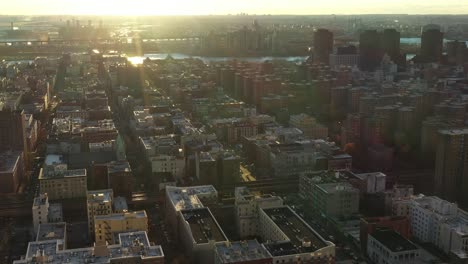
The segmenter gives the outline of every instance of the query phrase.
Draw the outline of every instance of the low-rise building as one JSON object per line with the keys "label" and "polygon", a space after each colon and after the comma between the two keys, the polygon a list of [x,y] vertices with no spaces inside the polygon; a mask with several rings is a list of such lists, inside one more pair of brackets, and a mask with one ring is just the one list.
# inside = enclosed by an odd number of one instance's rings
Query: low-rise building
{"label": "low-rise building", "polygon": [[116,239],[115,235],[121,233],[135,231],[144,231],[148,232],[148,220],[145,210],[141,211],[137,211],[121,213],[116,213],[104,215],[96,215],[94,218],[94,225],[95,243],[106,242],[110,244],[116,243]]}
{"label": "low-rise building", "polygon": [[46,192],[45,194],[40,194],[38,197],[34,198],[32,209],[34,232],[37,233],[39,225],[47,223],[55,223],[63,221],[63,214],[62,205],[58,203],[49,203],[48,196]]}
{"label": "low-rise building", "polygon": [[184,158],[176,156],[162,155],[159,155],[155,156],[149,157],[149,160],[151,164],[151,168],[153,173],[165,172],[169,172],[172,173],[173,177],[177,179],[181,179],[184,175],[185,169],[185,162]]}
{"label": "low-rise building", "polygon": [[391,216],[387,217],[379,217],[361,218],[360,225],[360,235],[359,239],[361,244],[361,248],[364,252],[367,252],[367,245],[368,235],[372,233],[380,228],[387,228],[392,230],[396,232],[406,239],[410,239],[410,224],[409,219],[405,216]]}
{"label": "low-rise building", "polygon": [[327,241],[322,237],[313,229],[289,207],[283,206],[270,208],[260,209],[260,222],[261,236],[264,241],[271,241],[264,244],[266,248],[273,257],[273,263],[294,263],[299,261],[305,263],[335,263],[335,245],[331,242]]}
{"label": "low-rise building", "polygon": [[382,264],[417,263],[420,256],[420,251],[418,247],[410,241],[394,231],[386,229],[387,230],[377,230],[368,235],[367,252],[370,259],[376,264]]}
{"label": "low-rise building", "polygon": [[217,243],[215,246],[215,257],[214,264],[249,264],[253,263],[260,264],[273,264],[273,259],[269,252],[266,249],[263,244],[261,244],[256,240],[243,240],[245,241],[225,242]]}
{"label": "low-rise building", "polygon": [[113,200],[113,192],[110,188],[105,190],[101,190],[89,191],[87,193],[87,205],[88,227],[88,231],[90,236],[94,234],[95,228],[94,220],[96,216],[103,215],[107,215],[112,214],[113,210],[112,208]]}
{"label": "low-rise building", "polygon": [[67,248],[67,234],[66,223],[64,222],[59,222],[55,223],[46,223],[40,224],[38,230],[36,238],[36,241],[46,241],[57,240],[59,241],[58,245],[60,250],[63,250]]}
{"label": "low-rise building", "polygon": [[189,209],[179,211],[179,238],[182,243],[186,253],[195,263],[213,263],[214,259],[214,247],[217,242],[227,242],[228,239],[209,209],[205,207],[201,208]]}
{"label": "low-rise building", "polygon": [[332,183],[316,184],[315,189],[312,193],[311,203],[315,213],[331,218],[338,217],[345,217],[360,213],[359,212],[359,190],[355,188],[350,184],[346,182],[340,182],[338,183]]}
{"label": "low-rise building", "polygon": [[240,238],[245,238],[259,236],[260,234],[259,209],[262,208],[278,207],[283,205],[283,200],[277,196],[273,196],[269,194],[256,194],[252,192],[245,187],[236,187],[235,192],[235,198],[236,222],[238,233]]}
{"label": "low-rise building", "polygon": [[202,202],[212,203],[217,201],[218,197],[218,193],[216,189],[211,185],[202,185],[200,186],[186,187],[166,186],[166,201],[165,205],[166,217],[166,221],[172,225],[172,226],[177,237],[177,232],[178,212],[185,209],[192,209],[201,208],[205,207]]}
{"label": "low-rise building", "polygon": [[50,200],[63,199],[77,198],[86,196],[87,186],[87,173],[85,169],[68,170],[66,165],[62,164],[57,166],[46,168],[41,169],[38,177],[39,181],[40,189],[41,193],[47,193]]}
{"label": "low-rise building", "polygon": [[113,263],[138,264],[143,263],[164,264],[164,254],[161,246],[153,245],[149,240],[146,232],[140,231],[141,232],[122,233],[118,235],[118,242],[114,245],[100,244],[96,243],[94,247],[71,249],[61,249],[60,244],[61,240],[52,240],[29,242],[26,254],[22,259],[12,262],[15,264],[22,264],[45,263],[53,264],[74,263]]}

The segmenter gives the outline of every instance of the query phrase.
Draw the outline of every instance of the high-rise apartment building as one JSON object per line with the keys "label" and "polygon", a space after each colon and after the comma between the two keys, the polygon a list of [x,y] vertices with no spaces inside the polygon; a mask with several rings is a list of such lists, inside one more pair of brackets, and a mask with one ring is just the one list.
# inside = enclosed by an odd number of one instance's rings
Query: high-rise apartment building
{"label": "high-rise apartment building", "polygon": [[466,194],[466,190],[468,190],[468,129],[447,129],[443,130],[439,130],[436,155],[435,174],[434,185],[436,194],[442,198],[452,202],[457,202],[464,206],[468,206],[468,197]]}
{"label": "high-rise apartment building", "polygon": [[314,60],[320,63],[329,64],[329,56],[333,51],[333,33],[330,31],[326,29],[318,29],[318,30],[314,32]]}
{"label": "high-rise apartment building", "polygon": [[381,47],[381,35],[375,30],[366,30],[360,34],[359,44],[360,58],[360,69],[367,71],[373,71],[377,68],[381,61],[383,54]]}
{"label": "high-rise apartment building", "polygon": [[395,29],[385,29],[382,34],[382,46],[384,53],[386,53],[391,59],[394,63],[398,63],[400,59],[400,32],[399,32]]}
{"label": "high-rise apartment building", "polygon": [[425,26],[422,28],[421,43],[421,54],[423,61],[428,62],[439,62],[442,56],[443,43],[443,39],[444,35],[439,25],[430,24]]}

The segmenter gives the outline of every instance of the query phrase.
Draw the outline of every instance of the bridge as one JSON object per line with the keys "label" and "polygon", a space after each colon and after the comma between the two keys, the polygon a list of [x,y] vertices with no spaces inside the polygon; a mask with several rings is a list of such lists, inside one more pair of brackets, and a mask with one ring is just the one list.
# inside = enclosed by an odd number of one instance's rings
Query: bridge
{"label": "bridge", "polygon": [[47,40],[29,39],[0,39],[0,46],[36,46],[59,45],[69,45],[92,44],[110,45],[114,44],[129,45],[137,43],[163,43],[186,42],[195,43],[200,41],[200,37],[196,36],[192,36],[188,37],[164,38],[140,38],[142,39],[134,38],[129,38],[121,39],[123,38],[107,39],[51,39]]}

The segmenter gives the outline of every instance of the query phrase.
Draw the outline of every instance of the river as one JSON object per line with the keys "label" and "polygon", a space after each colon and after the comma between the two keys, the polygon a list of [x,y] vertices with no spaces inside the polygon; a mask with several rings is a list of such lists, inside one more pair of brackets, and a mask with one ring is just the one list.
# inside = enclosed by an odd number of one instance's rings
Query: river
{"label": "river", "polygon": [[129,61],[134,64],[142,64],[145,59],[149,58],[152,60],[162,60],[166,58],[170,55],[173,59],[187,59],[189,58],[200,59],[206,63],[215,62],[220,62],[229,61],[234,59],[251,62],[260,62],[272,60],[284,60],[293,62],[298,61],[303,61],[307,59],[307,56],[286,56],[282,57],[278,56],[251,57],[220,57],[198,56],[191,56],[186,54],[180,53],[170,53],[172,54],[164,53],[157,53],[153,54],[145,54],[142,56],[138,56],[128,57]]}

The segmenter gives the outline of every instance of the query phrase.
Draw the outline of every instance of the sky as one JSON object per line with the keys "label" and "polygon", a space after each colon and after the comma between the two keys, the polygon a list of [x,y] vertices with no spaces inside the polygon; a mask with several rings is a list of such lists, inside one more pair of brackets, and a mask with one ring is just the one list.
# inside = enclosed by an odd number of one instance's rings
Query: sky
{"label": "sky", "polygon": [[10,0],[1,0],[0,15],[36,15],[41,14],[45,15],[60,14],[85,15],[193,15],[237,14],[241,13],[258,14],[388,14],[468,14],[468,0]]}

